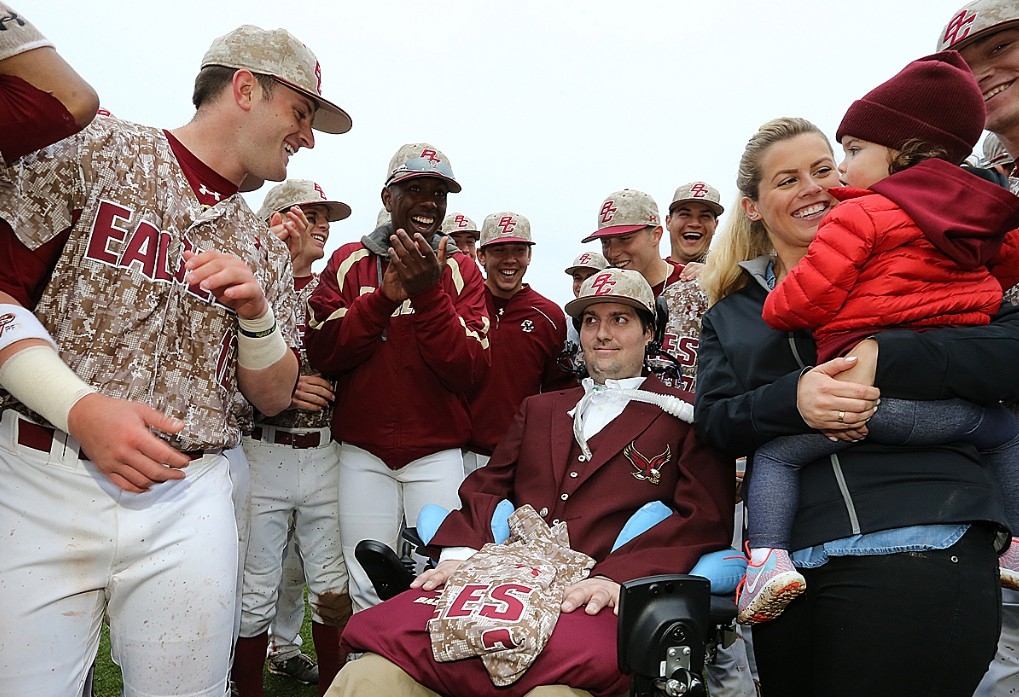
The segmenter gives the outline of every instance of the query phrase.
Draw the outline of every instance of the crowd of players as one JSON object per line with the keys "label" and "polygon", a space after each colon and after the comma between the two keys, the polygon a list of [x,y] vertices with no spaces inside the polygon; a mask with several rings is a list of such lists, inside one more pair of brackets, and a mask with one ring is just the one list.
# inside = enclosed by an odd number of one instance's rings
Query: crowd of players
{"label": "crowd of players", "polygon": [[[0,197],[0,386],[1,529],[10,535],[0,572],[0,625],[20,628],[0,638],[0,694],[86,695],[101,621],[108,619],[127,694],[223,695],[228,685],[242,697],[263,695],[263,668],[327,690],[348,659],[339,638],[351,614],[381,602],[353,552],[360,539],[376,539],[398,549],[401,529],[428,504],[459,509],[458,489],[466,477],[487,464],[528,396],[576,388],[586,374],[578,321],[523,280],[540,239],[522,213],[501,210],[476,220],[446,204],[461,188],[449,158],[431,143],[400,146],[386,167],[378,226],[335,250],[321,274],[311,271],[350,205],[325,195],[323,183],[286,178],[288,160],[322,133],[344,133],[351,118],[320,93],[320,66],[311,51],[286,31],[243,26],[212,43],[196,80],[194,120],[170,132],[96,115],[98,97],[22,14],[0,3],[0,149],[6,165]],[[661,380],[689,402],[695,400],[700,322],[710,303],[697,280],[724,209],[715,186],[696,180],[678,187],[663,216],[651,195],[627,188],[592,203],[592,229],[577,236],[578,256],[565,266],[575,297],[613,294],[608,267],[640,274],[664,313],[654,330]],[[947,48],[982,47],[994,39],[1001,62],[966,53],[988,100],[1007,88],[1010,102],[989,113],[981,166],[988,177],[1019,193],[1012,166],[1019,149],[1019,98],[1011,81],[986,84],[995,70],[1016,81],[1019,64],[1019,12],[1004,0],[977,0],[951,19],[940,41]],[[707,667],[710,694],[751,696],[759,692],[748,631]],[[1001,648],[977,695],[1007,694],[1019,687],[1019,664],[1010,637],[1019,632],[1019,608],[1007,594]],[[306,588],[317,663],[300,646]],[[255,214],[239,194],[275,181]],[[465,560],[475,549],[445,547],[441,559]],[[736,500],[737,541],[741,535],[741,510]]]}

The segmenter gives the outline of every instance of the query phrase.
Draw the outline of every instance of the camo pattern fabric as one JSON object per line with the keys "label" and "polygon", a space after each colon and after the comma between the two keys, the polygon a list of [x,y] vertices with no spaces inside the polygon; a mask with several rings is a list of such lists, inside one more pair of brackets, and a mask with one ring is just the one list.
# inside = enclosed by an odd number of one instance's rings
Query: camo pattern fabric
{"label": "camo pattern fabric", "polygon": [[[185,423],[184,431],[168,440],[183,451],[230,447],[239,442],[239,429],[232,407],[237,394],[237,315],[200,288],[185,285],[184,251],[218,250],[238,256],[254,271],[289,346],[298,347],[291,265],[286,248],[237,194],[203,210],[162,131],[100,115],[81,133],[26,157],[0,172],[0,213],[24,245],[34,250],[73,225],[71,232],[35,312],[58,345],[61,357],[81,378],[109,396],[142,402]],[[41,421],[7,393],[0,390],[0,408],[10,406]]]}
{"label": "camo pattern fabric", "polygon": [[668,379],[662,374],[662,380],[671,386],[694,393],[696,384],[697,359],[702,315],[706,312],[708,305],[707,297],[696,279],[687,281],[680,280],[666,287],[661,296],[666,300],[669,314],[662,348],[680,363],[682,374],[679,379]]}
{"label": "camo pattern fabric", "polygon": [[[256,415],[257,423],[295,430],[310,430],[331,427],[333,408],[332,404],[316,412],[293,409],[287,409],[273,417],[265,417],[260,414]],[[316,273],[303,289],[296,294],[297,306],[298,334],[303,337],[306,327],[306,321],[308,310],[308,299],[320,280]],[[302,342],[301,355],[301,375],[321,375],[311,368]],[[333,387],[335,392],[335,381]]]}
{"label": "camo pattern fabric", "polygon": [[570,549],[566,523],[560,522],[550,528],[531,506],[525,504],[509,517],[511,535],[504,544],[487,544],[457,569],[447,582],[438,602],[436,616],[427,622],[435,661],[447,662],[479,655],[494,685],[501,687],[510,685],[520,678],[544,648],[556,625],[565,588],[587,577],[596,562],[588,555]]}

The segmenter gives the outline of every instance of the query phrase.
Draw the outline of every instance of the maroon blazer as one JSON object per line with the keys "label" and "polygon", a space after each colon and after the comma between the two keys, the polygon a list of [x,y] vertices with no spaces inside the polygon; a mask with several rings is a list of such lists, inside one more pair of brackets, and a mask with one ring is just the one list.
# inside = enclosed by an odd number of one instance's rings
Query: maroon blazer
{"label": "maroon blazer", "polygon": [[[569,414],[584,393],[582,387],[537,395],[526,399],[488,464],[471,474],[458,490],[464,508],[451,512],[431,540],[432,547],[465,546],[477,549],[492,539],[490,522],[495,508],[502,499],[508,499],[517,507],[528,503],[549,523],[566,520],[572,547],[593,557],[598,562],[591,573],[621,582],[649,575],[688,572],[703,554],[729,546],[732,536],[735,476],[733,463],[699,441],[692,427],[652,405],[633,401],[589,443],[593,454],[590,462],[583,458],[573,436],[573,419]],[[609,552],[623,525],[642,505],[657,499],[673,509],[674,514],[613,552]],[[684,395],[652,376],[643,382],[642,390],[679,396]],[[647,473],[647,461],[662,460],[658,484]]]}

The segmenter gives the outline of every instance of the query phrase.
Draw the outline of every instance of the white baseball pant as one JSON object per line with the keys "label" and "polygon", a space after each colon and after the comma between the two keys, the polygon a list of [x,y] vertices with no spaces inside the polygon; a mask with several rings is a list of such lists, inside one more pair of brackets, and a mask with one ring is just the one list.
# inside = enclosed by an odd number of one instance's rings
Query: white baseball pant
{"label": "white baseball pant", "polygon": [[300,654],[303,641],[300,632],[306,613],[304,594],[305,582],[305,574],[301,555],[294,542],[293,527],[291,527],[290,537],[284,552],[282,574],[277,599],[269,629],[269,640],[268,655],[276,660],[283,661]]}
{"label": "white baseball pant", "polygon": [[451,510],[460,508],[458,489],[464,478],[464,461],[460,448],[443,450],[416,460],[397,470],[390,469],[382,460],[365,450],[343,442],[340,447],[339,490],[340,532],[344,556],[347,560],[350,577],[350,595],[355,612],[377,604],[380,600],[361,566],[356,562],[354,551],[358,542],[365,539],[374,539],[398,550],[400,531],[405,519],[411,527],[416,524],[417,515],[426,503],[434,503]]}
{"label": "white baseball pant", "polygon": [[324,428],[322,446],[307,448],[297,448],[244,438],[243,445],[249,464],[251,484],[251,526],[244,572],[240,637],[253,637],[267,631],[272,618],[283,573],[283,559],[292,521],[295,541],[301,551],[314,622],[327,625],[336,624],[330,613],[334,599],[346,592],[347,574],[340,546],[336,492],[337,488],[338,446]]}
{"label": "white baseball pant", "polygon": [[0,562],[0,693],[3,697],[79,695],[97,651],[103,614],[110,616],[112,652],[124,675],[124,695],[130,697],[178,695],[222,697],[226,689],[231,647],[237,564],[237,540],[228,464],[221,454],[209,453],[189,464],[184,480],[159,483],[143,494],[128,493],[114,486],[90,461],[79,459],[77,443],[58,430],[48,453],[23,444],[32,424],[10,409],[0,417],[0,524],[4,541]]}

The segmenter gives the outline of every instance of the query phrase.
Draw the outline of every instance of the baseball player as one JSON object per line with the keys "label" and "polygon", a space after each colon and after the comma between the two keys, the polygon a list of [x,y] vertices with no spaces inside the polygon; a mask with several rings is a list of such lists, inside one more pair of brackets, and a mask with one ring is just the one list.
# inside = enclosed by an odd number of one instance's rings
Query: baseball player
{"label": "baseball player", "polygon": [[[256,412],[253,431],[242,440],[250,470],[251,518],[248,548],[244,566],[241,623],[232,675],[240,697],[262,696],[262,678],[268,642],[268,627],[274,616],[283,575],[283,561],[291,531],[303,565],[312,611],[312,635],[319,661],[316,680],[323,692],[343,662],[338,653],[339,633],[350,614],[346,569],[340,552],[337,499],[338,444],[331,439],[330,428],[334,395],[332,383],[310,369],[305,360],[288,408],[272,418]],[[299,329],[303,330],[306,302],[319,281],[311,265],[323,257],[331,223],[349,217],[351,210],[346,204],[328,199],[321,186],[307,179],[291,179],[270,189],[258,214],[293,250],[293,273]],[[313,664],[294,646],[272,658],[273,672],[292,675],[304,681],[311,681]]]}
{"label": "baseball player", "polygon": [[[1002,159],[1014,163],[1007,170],[1009,189],[1019,195],[1019,175],[1014,164],[1019,158],[1019,91],[1015,79],[1019,72],[1019,8],[1013,0],[977,0],[962,7],[949,19],[939,36],[938,50],[952,49],[958,50],[973,72],[985,100],[987,138],[996,137],[1006,154]],[[996,655],[973,697],[1005,697],[1019,692],[1019,592],[1003,589],[1002,627]],[[1005,292],[1005,299],[1015,304],[1019,301],[1019,285]]]}
{"label": "baseball player", "polygon": [[603,254],[611,267],[638,271],[648,282],[657,298],[667,286],[679,280],[682,266],[679,262],[661,258],[659,247],[663,231],[657,205],[651,196],[639,191],[626,189],[612,194],[604,200],[599,210],[597,230],[583,239],[583,243],[598,240],[601,244]]}
{"label": "baseball player", "polygon": [[[668,325],[662,341],[662,349],[675,359],[682,371],[675,385],[692,393],[695,385],[696,359],[700,327],[700,317],[707,308],[707,299],[694,280],[682,281],[681,276],[684,267],[674,260],[661,258],[658,249],[663,232],[656,203],[651,196],[643,192],[626,189],[612,194],[604,200],[598,214],[598,229],[582,241],[600,240],[604,254],[610,266],[639,271],[652,287],[656,298],[660,296],[665,297],[669,313]],[[667,385],[674,381],[666,378]]]}
{"label": "baseball player", "polygon": [[110,619],[112,652],[123,673],[125,695],[223,695],[226,690],[235,603],[238,546],[227,461],[221,452],[240,440],[231,405],[238,390],[265,415],[287,407],[298,376],[297,339],[289,258],[281,275],[271,260],[287,252],[236,192],[246,178],[283,180],[290,156],[314,144],[313,127],[330,133],[347,131],[350,117],[319,94],[319,64],[310,50],[286,31],[243,26],[216,40],[203,58],[193,100],[198,111],[187,125],[168,131],[99,116],[83,131],[0,171],[0,236],[9,261],[0,267],[0,472],[0,529],[4,530],[4,552],[0,559],[0,625],[18,630],[0,635],[0,695],[78,695],[97,648],[103,614]]}
{"label": "baseball player", "polygon": [[430,502],[452,508],[458,507],[457,487],[464,477],[462,450],[471,434],[467,394],[481,383],[490,364],[488,324],[481,273],[474,262],[459,252],[439,230],[446,210],[447,194],[461,191],[445,154],[426,143],[403,145],[390,161],[381,198],[393,220],[355,242],[341,246],[332,256],[309,302],[309,328],[304,339],[312,367],[339,380],[332,424],[333,438],[340,442],[339,495],[341,541],[350,576],[350,594],[356,610],[378,603],[378,596],[352,553],[358,541],[373,538],[396,548],[403,520],[415,521],[422,505]]}
{"label": "baseball player", "polygon": [[465,475],[486,463],[508,428],[521,402],[530,395],[574,386],[575,378],[558,366],[558,359],[566,341],[566,322],[562,309],[555,303],[536,292],[523,280],[530,263],[534,244],[528,219],[514,212],[498,212],[486,217],[482,227],[478,257],[485,270],[485,298],[492,325],[489,335],[491,346],[491,367],[483,384],[470,396],[471,438],[464,456]]}
{"label": "baseball player", "polygon": [[477,244],[480,237],[480,232],[474,221],[463,213],[454,212],[447,215],[442,224],[441,231],[451,237],[460,251],[473,259],[477,261]]}
{"label": "baseball player", "polygon": [[676,188],[666,221],[666,227],[669,233],[671,249],[669,260],[686,265],[687,276],[692,278],[691,272],[698,271],[708,252],[717,224],[717,219],[725,211],[720,202],[719,191],[703,181],[695,181]]}
{"label": "baseball player", "polygon": [[[432,688],[451,695],[605,695],[624,694],[629,680],[617,671],[615,608],[621,582],[648,575],[688,571],[702,553],[725,547],[731,535],[732,480],[729,466],[713,451],[700,444],[691,427],[655,406],[638,402],[633,392],[679,401],[679,393],[643,371],[644,350],[653,333],[654,300],[649,286],[637,272],[606,269],[585,282],[579,298],[567,304],[567,313],[579,322],[591,376],[581,388],[533,396],[525,400],[489,465],[468,476],[460,491],[464,506],[448,515],[429,543],[441,549],[439,566],[420,575],[412,585],[422,593],[442,586],[467,556],[492,540],[491,522],[494,506],[507,497],[518,507],[528,503],[549,526],[565,521],[571,547],[597,560],[589,576],[565,589],[557,623],[529,669],[510,690],[495,687],[480,660],[435,662],[428,631],[413,625],[415,617],[392,617],[393,634],[409,637],[398,645],[412,645],[413,660],[401,652],[384,658],[372,653],[346,665],[328,692],[327,697],[433,695]],[[628,543],[612,550],[613,542],[629,515],[651,501],[661,501],[677,512]],[[363,629],[392,608],[407,612],[397,598],[352,619],[343,640],[365,651],[385,644],[365,636]],[[542,601],[519,596],[525,611]],[[515,620],[519,604],[501,616]],[[518,647],[519,653],[536,652],[533,644]],[[478,577],[481,594],[490,579]],[[484,604],[467,601],[467,612]]]}
{"label": "baseball player", "polygon": [[0,3],[0,153],[8,164],[25,155],[76,133],[89,124],[96,115],[99,101],[94,89],[62,59],[53,46],[25,17],[4,3]]}
{"label": "baseball player", "polygon": [[[571,265],[565,269],[565,273],[572,278],[572,290],[575,298],[579,296],[580,289],[584,281],[598,271],[607,268],[608,264],[603,255],[596,252],[583,252],[574,259]],[[572,322],[567,322],[567,341],[560,358],[560,365],[576,374],[583,364],[583,353],[580,347],[578,327],[577,329]]]}

